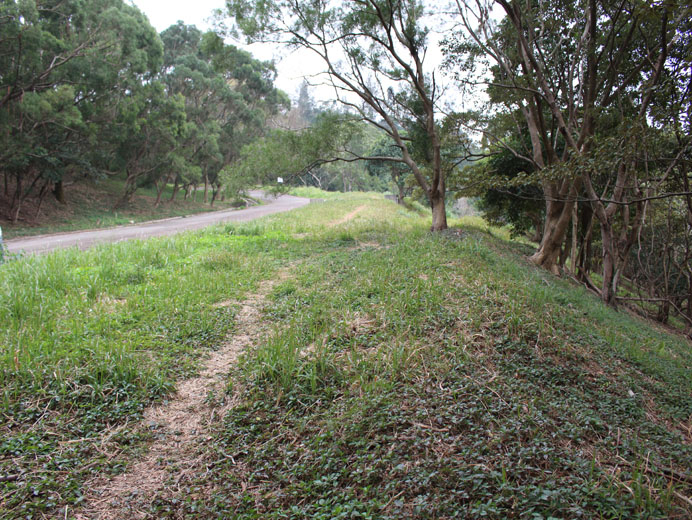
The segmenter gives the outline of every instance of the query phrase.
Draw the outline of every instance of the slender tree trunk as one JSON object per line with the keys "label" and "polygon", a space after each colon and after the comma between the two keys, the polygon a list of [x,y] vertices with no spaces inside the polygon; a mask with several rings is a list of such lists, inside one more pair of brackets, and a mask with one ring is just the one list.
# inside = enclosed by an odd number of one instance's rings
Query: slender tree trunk
{"label": "slender tree trunk", "polygon": [[137,184],[136,176],[132,176],[128,175],[125,185],[125,189],[123,194],[121,198],[115,203],[114,209],[122,208],[126,206],[132,202],[135,193],[137,189],[136,182]]}
{"label": "slender tree trunk", "polygon": [[543,235],[543,221],[540,215],[532,213],[528,215],[532,222],[534,227],[534,232],[530,239],[532,242],[539,243],[541,242]]}
{"label": "slender tree trunk", "polygon": [[617,264],[617,257],[611,223],[601,221],[601,235],[603,256],[602,265],[602,279],[601,298],[608,305],[616,306],[617,282],[616,272]]}
{"label": "slender tree trunk", "polygon": [[49,182],[50,181],[46,181],[44,185],[42,187],[39,193],[37,208],[34,216],[34,220],[38,218],[42,205],[43,202],[49,190],[48,188]]}
{"label": "slender tree trunk", "polygon": [[208,189],[209,187],[208,178],[206,174],[204,176],[204,204],[207,204],[208,202]]}
{"label": "slender tree trunk", "polygon": [[688,286],[687,309],[687,320],[686,333],[692,338],[692,283],[688,282]]}
{"label": "slender tree trunk", "polygon": [[58,202],[62,204],[66,204],[66,200],[64,190],[64,185],[62,180],[56,182],[54,187],[53,194]]}
{"label": "slender tree trunk", "polygon": [[11,206],[11,218],[12,222],[16,224],[18,220],[21,207],[23,186],[22,179],[22,174],[18,175],[17,174],[15,190]]}
{"label": "slender tree trunk", "polygon": [[176,175],[176,178],[174,182],[174,185],[170,200],[171,203],[175,201],[176,196],[180,188],[179,179]]}
{"label": "slender tree trunk", "polygon": [[587,277],[591,270],[592,242],[593,226],[594,222],[593,213],[590,204],[583,204],[579,222],[581,239],[581,243],[578,256],[578,271],[577,278],[581,281],[585,281],[585,277]]}
{"label": "slender tree trunk", "polygon": [[574,204],[573,208],[572,217],[572,233],[571,256],[571,262],[570,269],[573,275],[575,275],[577,271],[578,242],[578,204]]}
{"label": "slender tree trunk", "polygon": [[161,202],[162,194],[167,184],[169,177],[167,176],[160,180],[160,186],[157,186],[157,196],[155,204],[155,207],[159,207],[159,206]]}
{"label": "slender tree trunk", "polygon": [[215,187],[213,187],[212,192],[212,196],[210,204],[211,207],[213,207],[216,200],[221,191],[222,187],[220,184],[219,186]]}

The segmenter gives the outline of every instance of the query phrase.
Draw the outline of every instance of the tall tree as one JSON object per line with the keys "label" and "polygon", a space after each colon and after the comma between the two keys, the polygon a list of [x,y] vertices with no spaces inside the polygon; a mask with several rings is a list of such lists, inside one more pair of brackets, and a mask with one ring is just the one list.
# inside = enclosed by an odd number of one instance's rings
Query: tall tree
{"label": "tall tree", "polygon": [[[401,157],[396,159],[408,166],[429,200],[432,210],[432,230],[444,230],[447,226],[445,207],[446,185],[442,164],[441,141],[437,119],[441,94],[433,68],[427,68],[425,62],[429,32],[426,24],[432,21],[422,2],[415,0],[355,0],[350,2],[298,0],[227,0],[228,13],[234,17],[239,28],[252,40],[267,40],[309,50],[324,63],[327,82],[333,87],[336,98],[342,105],[356,111],[362,119],[384,131],[401,151]],[[412,121],[425,130],[429,162],[421,163],[414,158],[408,146],[411,140],[405,129]]]}
{"label": "tall tree", "polygon": [[5,176],[5,195],[9,196],[10,184],[14,190],[11,200],[11,215],[14,220],[18,218],[24,199],[35,194],[42,198],[52,185],[57,198],[63,199],[63,178],[74,170],[89,173],[100,152],[100,131],[110,119],[111,113],[104,108],[116,98],[113,94],[137,85],[157,66],[161,53],[161,45],[156,32],[138,9],[119,0],[98,0],[91,2],[71,0],[58,2],[43,0],[20,2],[1,2],[0,7],[0,138],[0,170]]}
{"label": "tall tree", "polygon": [[[513,149],[502,134],[490,138],[532,164],[542,185],[546,206],[543,240],[531,261],[554,272],[558,271],[558,258],[580,198],[584,193],[600,225],[603,248],[603,282],[600,293],[605,301],[613,304],[623,260],[641,221],[640,213],[629,215],[631,203],[640,197],[636,192],[642,180],[629,152],[637,148],[636,140],[630,138],[610,146],[615,161],[603,162],[605,141],[596,146],[602,132],[627,134],[627,128],[646,127],[653,94],[660,83],[669,50],[675,40],[676,25],[690,16],[689,6],[672,2],[653,5],[642,0],[615,2],[596,0],[545,2],[520,2],[512,0],[466,1],[456,0],[462,31],[448,40],[447,55],[467,83],[478,83],[467,72],[475,72],[473,60],[487,60],[492,74],[487,86],[491,101],[497,109],[521,118],[528,131],[531,145],[527,151]],[[491,14],[496,6],[506,16],[498,25]],[[614,222],[617,216],[620,228],[620,238]]]}

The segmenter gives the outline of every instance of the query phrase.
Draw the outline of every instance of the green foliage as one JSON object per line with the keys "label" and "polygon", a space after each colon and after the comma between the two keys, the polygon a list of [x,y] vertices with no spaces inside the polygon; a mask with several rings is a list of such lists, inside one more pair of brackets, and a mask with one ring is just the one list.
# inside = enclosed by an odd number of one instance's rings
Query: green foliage
{"label": "green foliage", "polygon": [[119,0],[101,0],[93,2],[4,2],[0,8],[0,17],[3,33],[0,43],[0,90],[4,91],[0,103],[0,133],[3,137],[0,172],[13,183],[14,193],[9,201],[11,216],[16,221],[24,199],[36,195],[43,197],[51,185],[61,182],[71,173],[92,174],[103,150],[110,145],[104,123],[110,114],[109,107],[117,93],[131,90],[148,78],[161,61],[162,47],[156,33],[139,10]]}
{"label": "green foliage", "polygon": [[363,125],[356,122],[349,116],[336,112],[320,112],[311,126],[299,131],[276,129],[241,150],[241,158],[237,164],[227,168],[223,173],[228,183],[234,182],[234,186],[247,187],[258,184],[275,185],[277,177],[283,177],[287,183],[296,182],[298,178],[331,159],[344,155],[344,149],[364,131]]}
{"label": "green foliage", "polygon": [[222,189],[217,172],[237,158],[240,148],[261,133],[267,116],[288,103],[285,95],[274,88],[275,71],[273,64],[253,59],[250,54],[226,43],[214,33],[203,34],[195,28],[177,24],[158,36],[140,10],[119,0],[100,0],[92,2],[4,2],[0,8],[0,24],[4,33],[0,41],[0,134],[3,140],[0,173],[5,177],[8,217],[18,220],[23,202],[32,196],[41,200],[59,184],[61,192],[68,181],[78,182],[86,176],[121,175],[127,180],[119,206],[127,205],[138,188],[155,184],[161,194],[169,179],[186,186],[204,181],[214,186],[214,199]]}

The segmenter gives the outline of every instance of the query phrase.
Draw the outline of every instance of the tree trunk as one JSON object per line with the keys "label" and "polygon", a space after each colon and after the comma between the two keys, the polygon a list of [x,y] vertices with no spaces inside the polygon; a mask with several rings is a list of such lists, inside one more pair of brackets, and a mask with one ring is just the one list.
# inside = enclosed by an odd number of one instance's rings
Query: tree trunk
{"label": "tree trunk", "polygon": [[444,194],[441,195],[437,190],[430,195],[430,200],[432,208],[432,222],[431,231],[439,231],[447,229],[447,224],[445,202]]}
{"label": "tree trunk", "polygon": [[136,177],[132,177],[128,176],[126,180],[125,189],[122,197],[118,200],[114,206],[114,209],[122,208],[131,203],[137,188],[136,185]]}
{"label": "tree trunk", "polygon": [[578,204],[574,204],[573,208],[572,217],[572,231],[571,254],[571,261],[570,270],[574,276],[577,272],[578,240]]}
{"label": "tree trunk", "polygon": [[574,200],[570,201],[566,201],[552,200],[548,199],[546,203],[546,217],[543,236],[538,251],[530,257],[530,261],[536,265],[544,268],[557,275],[559,274],[558,262],[560,253],[565,239],[567,230],[572,217],[572,208],[576,202]]}
{"label": "tree trunk", "polygon": [[11,219],[14,224],[16,224],[18,220],[21,207],[23,186],[22,185],[22,178],[20,174],[17,177],[15,190],[11,206]]}
{"label": "tree trunk", "polygon": [[49,182],[47,180],[46,182],[41,189],[39,193],[37,208],[34,216],[34,220],[37,219],[40,213],[41,207],[44,200],[49,190],[48,189]]}
{"label": "tree trunk", "polygon": [[688,287],[687,310],[687,321],[686,332],[692,339],[692,283],[688,282],[689,286]]}
{"label": "tree trunk", "polygon": [[176,175],[175,183],[174,181],[174,186],[170,200],[170,202],[174,202],[177,194],[180,188],[179,179]]}
{"label": "tree trunk", "polygon": [[64,190],[64,185],[62,180],[56,182],[54,187],[53,194],[55,198],[58,202],[62,204],[66,204],[66,200]]}
{"label": "tree trunk", "polygon": [[221,186],[219,186],[212,189],[212,196],[210,204],[211,207],[213,207],[216,200],[221,190]]}
{"label": "tree trunk", "polygon": [[530,239],[532,242],[539,243],[541,242],[543,235],[543,222],[540,215],[531,213],[529,216],[533,224],[534,228],[534,232]]}
{"label": "tree trunk", "polygon": [[603,256],[602,267],[602,279],[601,298],[607,305],[616,306],[617,282],[618,282],[617,269],[617,255],[615,249],[616,246],[614,240],[612,226],[607,222],[601,222],[601,235]]}
{"label": "tree trunk", "polygon": [[208,178],[206,174],[204,176],[204,204],[207,204],[208,202],[208,186],[209,188]]}
{"label": "tree trunk", "polygon": [[581,241],[578,257],[578,273],[577,278],[581,281],[585,281],[585,279],[591,271],[592,247],[592,240],[594,217],[590,204],[583,204],[580,217]]}
{"label": "tree trunk", "polygon": [[155,203],[155,207],[159,207],[159,206],[161,202],[162,194],[166,186],[169,179],[168,176],[167,176],[162,179],[161,180],[161,185],[157,187],[157,198]]}

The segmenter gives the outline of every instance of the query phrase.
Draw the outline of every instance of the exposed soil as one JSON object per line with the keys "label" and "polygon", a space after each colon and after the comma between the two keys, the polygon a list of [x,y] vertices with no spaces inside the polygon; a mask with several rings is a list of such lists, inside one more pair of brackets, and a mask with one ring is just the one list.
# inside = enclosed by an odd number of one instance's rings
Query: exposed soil
{"label": "exposed soil", "polygon": [[[147,518],[149,506],[156,495],[173,496],[179,494],[179,485],[186,475],[192,474],[199,469],[199,447],[208,437],[208,427],[216,414],[222,414],[236,403],[232,397],[230,402],[210,398],[224,395],[227,382],[226,377],[242,351],[257,341],[263,329],[260,311],[267,295],[278,281],[286,278],[286,271],[282,271],[276,279],[263,282],[256,293],[249,296],[243,303],[236,317],[235,331],[228,341],[206,361],[199,376],[179,383],[177,393],[168,401],[146,410],[142,427],[154,431],[155,439],[142,459],[131,464],[128,471],[109,480],[98,478],[86,484],[85,501],[82,509],[75,517],[80,520],[138,518]],[[229,305],[231,302],[222,302],[218,305]]]}

